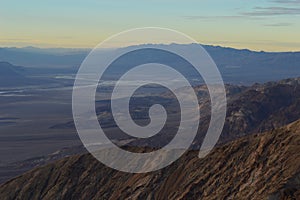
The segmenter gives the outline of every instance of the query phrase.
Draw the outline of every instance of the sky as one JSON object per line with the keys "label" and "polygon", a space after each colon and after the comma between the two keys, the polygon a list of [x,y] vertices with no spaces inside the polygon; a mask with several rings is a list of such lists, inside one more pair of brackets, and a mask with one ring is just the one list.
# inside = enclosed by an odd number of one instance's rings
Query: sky
{"label": "sky", "polygon": [[129,29],[143,27],[160,27],[173,29],[187,34],[202,44],[207,44],[266,51],[300,51],[300,0],[41,0],[0,0],[0,46],[18,47],[31,46],[41,47],[92,48],[110,36]]}

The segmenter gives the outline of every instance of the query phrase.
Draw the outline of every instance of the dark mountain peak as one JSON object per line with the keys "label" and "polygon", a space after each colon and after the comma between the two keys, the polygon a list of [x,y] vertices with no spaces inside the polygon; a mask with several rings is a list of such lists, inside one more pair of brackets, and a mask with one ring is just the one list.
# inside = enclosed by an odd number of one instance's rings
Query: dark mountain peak
{"label": "dark mountain peak", "polygon": [[15,66],[7,62],[0,61],[0,75],[3,79],[4,78],[8,76],[18,76],[18,77],[22,76],[20,72],[21,72],[21,67]]}
{"label": "dark mountain peak", "polygon": [[10,63],[6,62],[0,62],[0,88],[5,88],[5,89],[17,87],[23,87],[35,85],[39,85],[47,83],[51,83],[51,81],[49,80],[39,80],[41,79],[31,77],[27,75],[29,70],[27,68],[19,66],[16,66]]}

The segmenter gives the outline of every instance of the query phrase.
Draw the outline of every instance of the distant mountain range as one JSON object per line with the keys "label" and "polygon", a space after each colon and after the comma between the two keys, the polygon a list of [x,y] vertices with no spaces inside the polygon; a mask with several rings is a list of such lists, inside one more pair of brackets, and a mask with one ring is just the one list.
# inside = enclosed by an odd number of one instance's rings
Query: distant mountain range
{"label": "distant mountain range", "polygon": [[71,49],[65,50],[67,49],[42,49],[31,47],[27,47],[25,48],[0,48],[0,61],[3,61],[11,63],[15,65],[38,68],[51,68],[54,70],[58,68],[71,68],[78,67],[81,63],[87,54],[86,50],[75,51]]}
{"label": "distant mountain range", "polygon": [[[203,46],[215,61],[224,79],[227,83],[244,84],[251,84],[255,82],[264,82],[300,76],[300,52],[259,52],[247,50],[242,50],[215,46],[203,45]],[[42,49],[31,47],[25,48],[0,48],[0,61],[4,61],[16,65],[28,67],[33,67],[37,70],[43,69],[42,73],[75,73],[88,53],[90,49]],[[192,49],[198,44],[190,44],[188,46],[192,55],[196,52]],[[142,47],[159,47],[159,45],[145,45]],[[175,63],[169,61],[170,66]],[[181,46],[177,44],[170,44],[176,46]],[[187,66],[181,66],[184,68]]]}

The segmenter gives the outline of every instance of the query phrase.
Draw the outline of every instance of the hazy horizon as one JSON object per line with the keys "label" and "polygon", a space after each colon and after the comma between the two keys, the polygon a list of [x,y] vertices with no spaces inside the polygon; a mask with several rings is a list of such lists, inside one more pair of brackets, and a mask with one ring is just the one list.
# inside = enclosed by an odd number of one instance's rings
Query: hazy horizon
{"label": "hazy horizon", "polygon": [[[93,47],[62,47],[58,46],[54,47],[41,47],[37,45],[19,46],[1,46],[0,44],[0,48],[17,49],[31,49],[50,50],[56,50],[75,51],[73,52],[80,51],[90,51],[95,48],[97,48],[97,46]],[[198,44],[204,46],[209,46],[216,47],[233,49],[240,50],[247,50],[255,52],[259,52],[280,53],[291,52],[296,53],[300,52],[300,48],[297,50],[293,50],[279,51],[281,50],[275,51],[277,50],[271,51],[267,51],[263,49],[253,49],[245,47],[246,48],[238,48],[238,47],[222,45],[210,44],[193,43],[185,44],[172,43],[168,44],[148,44],[144,43],[146,44],[137,44],[140,45],[185,45],[189,45]],[[107,50],[130,47],[136,45],[127,45],[123,46],[107,48],[102,48],[100,49]]]}
{"label": "hazy horizon", "polygon": [[233,48],[269,51],[300,51],[300,45],[299,33],[300,29],[300,22],[297,18],[300,14],[300,2],[296,0],[263,0],[243,1],[229,0],[225,2],[220,0],[200,1],[192,0],[186,1],[172,0],[161,1],[142,1],[134,0],[124,1],[92,0],[82,1],[76,0],[71,2],[67,1],[36,1],[30,0],[22,2],[11,0],[2,2],[2,8],[0,16],[1,31],[0,36],[0,46],[18,47],[27,46],[36,46],[45,48],[54,47],[77,48],[92,48],[110,36],[129,29],[141,27],[160,27],[172,29],[185,33],[200,43],[234,47]]}

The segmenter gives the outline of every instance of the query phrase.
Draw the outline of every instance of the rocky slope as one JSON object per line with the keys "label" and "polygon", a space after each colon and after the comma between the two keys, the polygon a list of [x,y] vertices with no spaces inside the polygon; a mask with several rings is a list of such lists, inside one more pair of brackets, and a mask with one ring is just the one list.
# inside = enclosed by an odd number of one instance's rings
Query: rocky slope
{"label": "rocky slope", "polygon": [[260,199],[300,199],[300,120],[287,126],[266,133],[253,135],[242,138],[217,148],[202,160],[197,157],[198,152],[194,151],[188,152],[179,160],[165,169],[145,174],[130,174],[116,171],[103,165],[89,155],[79,155],[67,158],[46,166],[38,168],[8,182],[0,186],[0,195],[2,200],[9,199]]}
{"label": "rocky slope", "polygon": [[22,174],[34,168],[38,167],[43,166],[52,162],[59,160],[68,156],[77,154],[81,154],[84,152],[88,153],[84,147],[85,146],[74,146],[70,147],[67,147],[52,153],[48,155],[37,157],[35,157],[21,161],[2,165],[0,165],[0,184],[5,182],[11,179],[12,178]]}
{"label": "rocky slope", "polygon": [[225,140],[233,139],[239,136],[243,136],[248,134],[266,131],[286,125],[300,118],[300,77],[295,79],[288,79],[277,82],[271,82],[264,84],[257,84],[245,90],[239,94],[234,96],[228,100],[227,118],[225,124],[222,137]]}
{"label": "rocky slope", "polygon": [[[219,142],[220,145],[244,136],[271,130],[288,124],[300,118],[300,78],[293,78],[275,82],[271,82],[264,84],[256,84],[250,87],[226,85],[227,101],[227,114],[223,130]],[[198,135],[194,142],[193,148],[199,148],[206,133],[210,120],[210,102],[207,90],[205,86],[199,86],[194,88],[198,95],[201,116]],[[165,141],[172,137],[174,129],[168,134],[162,135],[161,138],[155,138],[151,140],[138,140],[131,143],[135,146],[139,145],[146,146],[161,146],[155,143],[157,141]],[[169,103],[168,106],[174,109],[173,103]]]}

